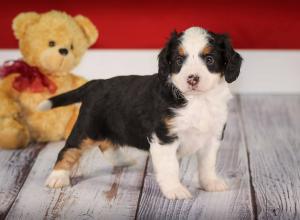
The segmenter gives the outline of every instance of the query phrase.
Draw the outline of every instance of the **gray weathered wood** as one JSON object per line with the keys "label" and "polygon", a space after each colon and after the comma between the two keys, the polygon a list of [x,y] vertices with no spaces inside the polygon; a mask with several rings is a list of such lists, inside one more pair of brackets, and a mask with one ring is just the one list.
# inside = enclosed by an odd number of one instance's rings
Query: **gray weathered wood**
{"label": "gray weathered wood", "polygon": [[240,98],[243,121],[246,135],[246,142],[249,152],[250,166],[253,186],[256,198],[257,212],[258,219],[300,219],[300,124],[300,96],[283,96],[244,95]]}
{"label": "gray weathered wood", "polygon": [[0,219],[4,218],[8,211],[11,206],[15,200],[33,164],[38,153],[43,145],[38,145],[30,147],[23,150],[0,150]]}
{"label": "gray weathered wood", "polygon": [[44,182],[50,171],[57,157],[58,152],[64,143],[60,142],[50,144],[41,151],[17,199],[7,215],[7,219],[103,219],[134,219],[141,187],[144,175],[147,156],[145,153],[130,149],[129,152],[133,157],[137,158],[137,164],[128,168],[114,168],[107,162],[103,158],[98,148],[94,148],[83,157],[79,170],[84,174],[82,177],[73,178],[72,182],[74,186],[61,189],[50,189],[44,186]]}
{"label": "gray weathered wood", "polygon": [[247,160],[246,149],[243,141],[243,137],[241,130],[240,120],[236,102],[234,99],[230,106],[230,112],[224,139],[218,157],[217,167],[220,175],[229,179],[231,190],[224,192],[206,192],[197,188],[197,177],[196,158],[194,157],[184,159],[181,164],[181,171],[183,183],[188,186],[194,197],[190,200],[178,200],[172,201],[165,199],[161,193],[155,180],[151,164],[149,163],[138,211],[138,219],[206,219],[204,220],[226,219],[230,220],[235,219],[253,219]]}

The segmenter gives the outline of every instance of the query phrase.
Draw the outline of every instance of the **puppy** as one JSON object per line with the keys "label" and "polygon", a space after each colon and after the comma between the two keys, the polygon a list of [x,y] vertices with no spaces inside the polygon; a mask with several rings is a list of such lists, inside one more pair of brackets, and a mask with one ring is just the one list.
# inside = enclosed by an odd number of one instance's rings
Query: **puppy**
{"label": "puppy", "polygon": [[227,117],[227,101],[232,97],[227,84],[236,80],[239,74],[242,61],[241,56],[232,48],[229,38],[225,35],[216,34],[198,27],[192,27],[181,33],[174,32],[159,55],[159,69],[158,74],[143,76],[120,76],[105,80],[92,80],[78,89],[53,97],[39,105],[40,110],[45,110],[78,102],[82,103],[77,121],[64,147],[59,154],[53,170],[45,183],[50,187],[58,188],[70,185],[70,173],[85,149],[92,145],[97,144],[106,157],[114,162],[114,165],[127,165],[131,163],[119,148],[123,146],[130,146],[150,151],[157,181],[162,193],[169,199],[182,199],[191,197],[190,191],[180,183],[179,168],[178,158],[192,154],[197,154],[200,185],[207,191],[222,191],[227,189],[227,183],[216,174],[215,166],[217,153],[225,126]]}

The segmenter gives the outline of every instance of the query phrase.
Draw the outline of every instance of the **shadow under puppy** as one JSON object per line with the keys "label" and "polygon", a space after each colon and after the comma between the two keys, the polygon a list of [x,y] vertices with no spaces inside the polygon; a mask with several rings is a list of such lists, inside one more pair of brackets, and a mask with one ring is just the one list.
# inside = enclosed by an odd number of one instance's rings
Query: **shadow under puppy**
{"label": "shadow under puppy", "polygon": [[59,153],[54,169],[48,178],[46,184],[50,187],[62,187],[70,184],[70,173],[85,149],[92,145],[97,144],[104,155],[116,165],[127,165],[131,162],[120,149],[121,146],[130,146],[145,150],[149,150],[152,158],[156,179],[163,194],[170,199],[182,199],[191,197],[190,191],[180,183],[179,168],[178,158],[195,153],[198,159],[199,182],[206,191],[222,191],[227,189],[227,183],[216,174],[215,166],[217,153],[221,140],[227,118],[227,101],[232,97],[227,84],[236,80],[239,74],[242,61],[241,56],[232,48],[229,38],[225,35],[212,33],[199,27],[192,27],[181,33],[174,32],[159,55],[159,69],[158,74],[143,76],[120,76],[105,80],[94,80],[89,82],[77,89],[54,97],[40,104],[40,110],[45,110],[78,102],[82,103],[79,116],[73,130],[67,140],[65,146]]}

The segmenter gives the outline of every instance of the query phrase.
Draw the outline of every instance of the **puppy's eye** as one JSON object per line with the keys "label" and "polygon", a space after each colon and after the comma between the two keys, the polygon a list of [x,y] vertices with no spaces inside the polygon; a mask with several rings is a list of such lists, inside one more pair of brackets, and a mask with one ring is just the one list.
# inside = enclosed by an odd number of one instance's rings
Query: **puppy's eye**
{"label": "puppy's eye", "polygon": [[71,44],[71,50],[75,49],[74,48],[73,44]]}
{"label": "puppy's eye", "polygon": [[213,57],[211,56],[206,56],[205,59],[206,64],[209,65],[213,65],[215,61]]}
{"label": "puppy's eye", "polygon": [[50,46],[48,47],[54,47],[56,45],[55,42],[56,41],[49,41],[48,45]]}
{"label": "puppy's eye", "polygon": [[176,62],[177,65],[181,66],[182,65],[184,60],[183,57],[177,57]]}

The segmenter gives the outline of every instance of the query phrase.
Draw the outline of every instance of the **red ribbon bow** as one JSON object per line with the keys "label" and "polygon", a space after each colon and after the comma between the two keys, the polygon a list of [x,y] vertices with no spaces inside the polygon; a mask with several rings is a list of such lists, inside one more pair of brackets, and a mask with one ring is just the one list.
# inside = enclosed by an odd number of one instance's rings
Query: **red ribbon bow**
{"label": "red ribbon bow", "polygon": [[5,77],[13,73],[18,73],[19,75],[14,79],[13,84],[13,88],[21,92],[27,89],[31,90],[30,91],[35,93],[42,92],[46,89],[51,93],[56,93],[54,92],[58,89],[54,82],[50,80],[47,76],[41,73],[37,67],[33,67],[28,65],[27,63],[22,60],[16,60],[14,61],[8,61],[4,62],[3,66],[0,67],[0,78]]}

